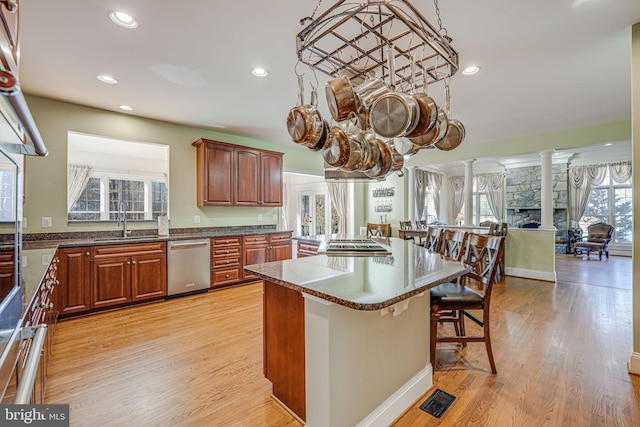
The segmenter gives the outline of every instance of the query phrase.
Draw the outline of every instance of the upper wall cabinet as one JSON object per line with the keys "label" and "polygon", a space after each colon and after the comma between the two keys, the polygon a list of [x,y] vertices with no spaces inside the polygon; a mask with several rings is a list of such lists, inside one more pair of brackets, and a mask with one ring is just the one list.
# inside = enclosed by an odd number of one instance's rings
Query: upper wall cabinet
{"label": "upper wall cabinet", "polygon": [[198,206],[262,206],[269,207],[282,206],[283,197],[282,192],[283,165],[282,160],[283,153],[257,149],[204,139],[200,139],[191,144],[197,148],[197,200]]}

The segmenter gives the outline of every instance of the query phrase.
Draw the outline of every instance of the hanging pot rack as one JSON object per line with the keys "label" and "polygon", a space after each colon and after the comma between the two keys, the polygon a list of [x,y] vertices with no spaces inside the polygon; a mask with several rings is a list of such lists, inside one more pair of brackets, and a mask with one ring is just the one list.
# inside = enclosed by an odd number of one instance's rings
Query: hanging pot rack
{"label": "hanging pot rack", "polygon": [[[440,30],[433,25],[407,0],[367,0],[357,3],[341,0],[331,6],[316,18],[302,18],[301,24],[311,21],[296,36],[296,51],[299,61],[314,69],[334,77],[346,75],[354,85],[361,84],[372,72],[386,80],[395,80],[396,86],[407,89],[411,87],[411,61],[414,57],[419,78],[415,83],[415,88],[454,76],[458,69],[458,53],[451,45],[451,38],[442,30],[440,22]],[[388,53],[391,52],[395,63],[394,78],[390,79]],[[428,76],[429,81],[425,82],[421,76]],[[389,51],[388,46],[394,47]]]}

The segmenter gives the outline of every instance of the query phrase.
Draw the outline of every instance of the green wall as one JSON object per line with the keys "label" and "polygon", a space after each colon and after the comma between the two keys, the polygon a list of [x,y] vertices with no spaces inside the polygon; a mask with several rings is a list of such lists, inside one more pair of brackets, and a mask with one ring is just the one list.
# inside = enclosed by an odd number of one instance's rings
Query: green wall
{"label": "green wall", "polygon": [[[79,231],[116,229],[116,223],[89,223],[67,224],[66,201],[67,147],[67,132],[71,131],[130,140],[170,145],[170,228],[265,224],[274,224],[273,215],[279,213],[277,208],[196,207],[196,150],[190,143],[202,137],[236,144],[284,152],[284,169],[317,173],[323,169],[322,157],[304,147],[299,147],[292,144],[275,144],[198,128],[179,125],[153,120],[27,95],[27,102],[50,154],[46,158],[26,157],[25,172],[25,194],[24,215],[27,220],[26,233]],[[130,224],[132,229],[157,228],[156,223],[135,222]],[[41,217],[52,217],[52,228],[41,228]],[[195,214],[200,216],[202,222],[197,225],[193,222]],[[263,215],[263,221],[258,222],[258,214]]]}

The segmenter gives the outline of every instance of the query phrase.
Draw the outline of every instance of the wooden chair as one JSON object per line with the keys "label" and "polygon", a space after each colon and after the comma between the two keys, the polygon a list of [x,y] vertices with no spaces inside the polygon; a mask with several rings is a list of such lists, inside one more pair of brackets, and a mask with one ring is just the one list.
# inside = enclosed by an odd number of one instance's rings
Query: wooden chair
{"label": "wooden chair", "polygon": [[437,252],[446,257],[456,260],[460,260],[464,254],[468,233],[464,231],[456,229],[444,229],[441,233]]}
{"label": "wooden chair", "polygon": [[609,258],[608,249],[608,244],[612,239],[614,228],[611,224],[601,223],[592,224],[588,228],[588,234],[585,241],[583,236],[581,240],[577,240],[574,244],[574,256],[586,252],[588,258],[591,251],[597,251],[601,261],[603,252],[605,253],[607,259]]}
{"label": "wooden chair", "polygon": [[[400,221],[400,229],[403,230],[411,230],[412,228],[412,223],[409,219],[409,221]],[[404,239],[407,240],[412,240],[414,239],[413,236],[406,237],[405,235]]]}
{"label": "wooden chair", "polygon": [[439,227],[428,227],[426,236],[423,244],[426,249],[433,252],[437,252],[439,249],[441,234],[443,229]]}
{"label": "wooden chair", "polygon": [[[474,269],[460,278],[457,282],[438,285],[430,290],[431,304],[431,344],[430,353],[432,366],[435,371],[435,362],[436,344],[442,342],[459,342],[464,346],[468,342],[485,342],[492,373],[497,373],[493,356],[490,337],[490,300],[493,286],[495,282],[499,262],[504,246],[505,237],[474,234],[469,234],[467,249],[462,260]],[[482,335],[467,335],[464,323],[465,316],[484,329]],[[453,323],[456,336],[438,336],[438,327],[439,323]],[[485,288],[484,294],[472,289],[473,282],[480,284]],[[482,310],[482,319],[471,313],[469,310]]]}
{"label": "wooden chair", "polygon": [[427,222],[424,220],[417,220],[415,221],[416,225],[416,229],[421,230],[426,230],[427,228]]}
{"label": "wooden chair", "polygon": [[366,237],[371,238],[369,237],[386,238],[391,237],[391,228],[390,224],[367,223],[366,228]]}

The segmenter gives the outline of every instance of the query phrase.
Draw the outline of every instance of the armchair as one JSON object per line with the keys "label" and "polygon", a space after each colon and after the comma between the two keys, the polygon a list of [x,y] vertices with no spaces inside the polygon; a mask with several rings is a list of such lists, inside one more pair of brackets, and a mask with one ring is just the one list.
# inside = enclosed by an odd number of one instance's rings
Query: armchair
{"label": "armchair", "polygon": [[574,243],[574,256],[586,252],[588,258],[591,251],[598,251],[600,261],[604,252],[607,259],[609,258],[608,249],[608,244],[612,239],[614,228],[612,225],[604,223],[597,223],[589,226],[588,229],[588,234],[585,241],[584,237]]}

